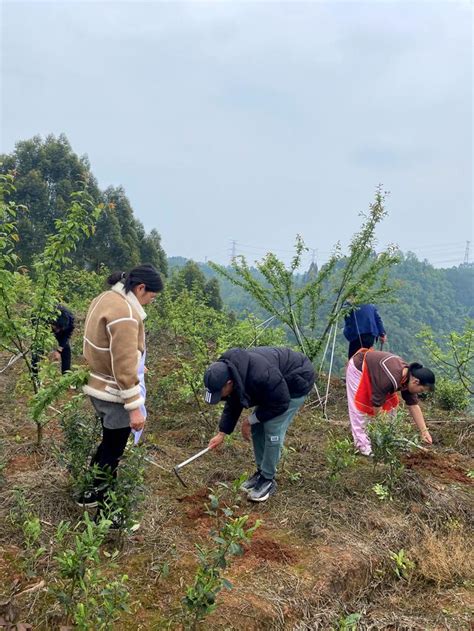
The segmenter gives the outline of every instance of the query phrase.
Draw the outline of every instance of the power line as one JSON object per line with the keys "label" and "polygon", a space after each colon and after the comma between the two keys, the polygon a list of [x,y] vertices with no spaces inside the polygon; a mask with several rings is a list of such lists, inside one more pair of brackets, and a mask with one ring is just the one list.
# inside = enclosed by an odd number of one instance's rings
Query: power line
{"label": "power line", "polygon": [[[253,245],[249,244],[244,244],[240,242],[236,241],[239,250],[244,249],[248,249],[267,252],[278,252],[291,254],[295,254],[295,249],[289,249],[277,248]],[[313,248],[306,246],[305,247],[309,251],[314,251],[325,254],[332,254],[332,251],[326,251]],[[303,255],[308,254],[310,252],[304,252]]]}
{"label": "power line", "polygon": [[459,241],[455,242],[451,242],[447,243],[448,242],[436,243],[419,243],[410,245],[398,246],[400,250],[406,250],[414,248],[417,249],[428,249],[435,248],[454,247],[458,247],[464,244],[464,241]]}

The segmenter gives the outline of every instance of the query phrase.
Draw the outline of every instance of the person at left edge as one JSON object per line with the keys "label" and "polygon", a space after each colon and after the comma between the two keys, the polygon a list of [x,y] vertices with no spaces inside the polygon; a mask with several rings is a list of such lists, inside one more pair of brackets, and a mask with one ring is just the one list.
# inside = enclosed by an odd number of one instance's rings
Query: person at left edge
{"label": "person at left edge", "polygon": [[[73,313],[61,304],[56,305],[56,314],[54,319],[50,323],[51,329],[57,342],[56,348],[52,353],[52,359],[61,362],[61,373],[63,374],[71,369],[71,352],[70,339],[75,327],[75,322]],[[32,359],[31,363],[33,374],[37,377],[39,373],[39,364],[45,350],[36,350],[32,355]],[[33,320],[33,326],[37,321]]]}
{"label": "person at left edge", "polygon": [[59,314],[55,321],[51,325],[53,333],[57,342],[57,347],[53,353],[53,357],[61,362],[61,372],[63,374],[71,369],[71,354],[70,339],[75,327],[74,317],[71,311],[62,305],[58,305]]}
{"label": "person at left edge", "polygon": [[313,365],[305,355],[287,348],[273,347],[257,347],[246,350],[235,347],[226,352],[205,371],[204,382],[206,388],[205,401],[210,404],[216,404],[225,399],[225,405],[219,425],[219,432],[209,441],[209,448],[214,449],[223,442],[226,435],[232,433],[244,408],[254,408],[252,414],[242,422],[241,432],[245,440],[252,440],[257,470],[241,487],[248,495],[248,499],[257,502],[266,501],[276,490],[275,476],[287,430],[296,413],[300,409],[313,386],[315,378]]}

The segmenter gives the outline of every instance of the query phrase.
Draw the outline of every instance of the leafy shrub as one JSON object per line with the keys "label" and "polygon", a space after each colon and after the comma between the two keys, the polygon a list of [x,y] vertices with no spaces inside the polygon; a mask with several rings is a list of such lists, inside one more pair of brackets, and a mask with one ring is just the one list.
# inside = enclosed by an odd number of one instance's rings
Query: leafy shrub
{"label": "leafy shrub", "polygon": [[14,492],[15,505],[10,514],[11,522],[18,527],[22,534],[24,551],[22,562],[23,567],[26,573],[30,576],[34,576],[39,561],[46,551],[46,549],[40,545],[40,541],[42,533],[42,528],[39,518],[33,514],[31,502],[27,499],[23,490],[16,488]]}
{"label": "leafy shrub", "polygon": [[[232,586],[230,582],[222,577],[222,572],[229,566],[229,558],[243,554],[242,543],[249,541],[260,524],[260,519],[251,527],[247,526],[249,515],[236,516],[234,511],[238,506],[221,506],[219,497],[212,492],[209,496],[210,501],[206,512],[215,519],[216,527],[211,531],[210,535],[213,546],[207,548],[196,544],[199,562],[197,571],[192,585],[187,588],[183,603],[187,612],[185,626],[195,630],[199,623],[217,608],[216,597],[223,587],[230,590]],[[243,477],[235,481],[230,489],[235,500]],[[226,485],[220,485],[226,488],[230,488]]]}
{"label": "leafy shrub", "polygon": [[356,461],[356,456],[352,442],[348,438],[338,439],[333,436],[331,436],[326,447],[325,456],[330,470],[329,479],[334,482],[338,480],[343,470],[354,465]]}
{"label": "leafy shrub", "polygon": [[108,631],[114,628],[114,623],[119,619],[121,612],[129,612],[129,594],[126,585],[128,578],[125,574],[111,581],[108,572],[118,569],[115,562],[118,552],[103,554],[106,558],[107,574],[101,565],[100,548],[108,533],[112,521],[104,519],[94,522],[85,511],[82,521],[72,528],[69,522],[60,522],[55,537],[55,545],[61,550],[54,558],[57,568],[58,575],[55,581],[49,588],[49,592],[62,607],[67,623],[74,623],[75,627],[83,631],[93,629],[99,631]]}
{"label": "leafy shrub", "polygon": [[468,408],[470,401],[466,389],[462,383],[450,380],[451,379],[442,378],[437,380],[435,397],[438,405],[443,409],[453,411],[462,411]]}
{"label": "leafy shrub", "polygon": [[392,499],[389,489],[384,485],[379,483],[376,483],[372,488],[373,491],[376,495],[380,501],[384,501]]}
{"label": "leafy shrub", "polygon": [[356,612],[342,617],[338,620],[338,624],[337,631],[357,631],[358,624],[362,617],[361,613]]}
{"label": "leafy shrub", "polygon": [[62,409],[60,424],[62,429],[63,441],[60,447],[56,449],[56,456],[60,464],[66,467],[71,476],[71,483],[74,495],[80,495],[90,488],[94,479],[98,473],[96,469],[91,469],[89,463],[98,443],[101,428],[99,418],[85,412],[81,407],[85,395],[77,394]]}
{"label": "leafy shrub", "polygon": [[398,479],[403,469],[401,458],[402,453],[410,450],[412,446],[416,446],[416,434],[411,426],[406,423],[405,414],[403,410],[397,410],[397,414],[388,414],[380,413],[368,424],[367,430],[371,443],[374,466],[382,464],[386,466],[387,470],[384,481],[390,492]]}
{"label": "leafy shrub", "polygon": [[116,480],[109,480],[110,490],[107,492],[105,513],[107,517],[115,517],[122,533],[128,531],[133,531],[135,526],[138,506],[144,497],[144,485],[145,455],[146,453],[144,445],[134,445],[127,449],[118,469],[118,475]]}

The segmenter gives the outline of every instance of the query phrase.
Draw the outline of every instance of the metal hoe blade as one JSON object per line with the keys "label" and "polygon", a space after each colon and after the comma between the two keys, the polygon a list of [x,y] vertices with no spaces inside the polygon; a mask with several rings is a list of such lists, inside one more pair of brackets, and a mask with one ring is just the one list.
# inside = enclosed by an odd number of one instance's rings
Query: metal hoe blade
{"label": "metal hoe blade", "polygon": [[182,485],[187,488],[187,484],[184,481],[179,474],[181,468],[183,468],[209,451],[210,447],[207,447],[181,463],[177,465],[172,469],[174,473]]}
{"label": "metal hoe blade", "polygon": [[180,476],[179,473],[179,469],[176,467],[174,467],[173,470],[174,473],[182,485],[186,488],[188,488],[187,484],[184,481]]}

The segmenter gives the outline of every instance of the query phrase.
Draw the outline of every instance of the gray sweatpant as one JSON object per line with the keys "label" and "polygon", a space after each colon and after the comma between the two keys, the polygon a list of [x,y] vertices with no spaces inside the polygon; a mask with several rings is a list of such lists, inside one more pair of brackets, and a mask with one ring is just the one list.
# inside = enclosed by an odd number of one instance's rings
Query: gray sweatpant
{"label": "gray sweatpant", "polygon": [[270,479],[274,478],[284,442],[286,432],[291,422],[299,409],[304,403],[306,396],[291,399],[288,410],[281,415],[263,423],[258,423],[251,425],[252,439],[256,463],[257,467],[265,478]]}

